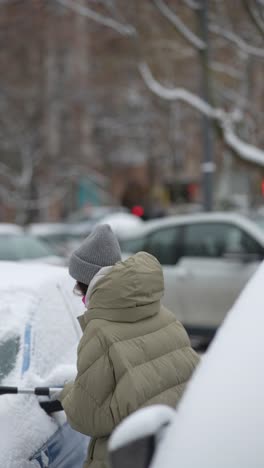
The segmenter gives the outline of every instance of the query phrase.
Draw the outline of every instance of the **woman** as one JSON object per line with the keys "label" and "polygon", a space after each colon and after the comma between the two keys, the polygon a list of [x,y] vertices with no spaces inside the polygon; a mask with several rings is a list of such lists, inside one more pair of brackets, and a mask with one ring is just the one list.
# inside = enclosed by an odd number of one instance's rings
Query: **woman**
{"label": "woman", "polygon": [[60,396],[60,400],[65,411],[70,425],[76,430],[92,437],[85,466],[91,468],[105,468],[107,464],[107,441],[114,428],[128,415],[141,407],[159,403],[166,404],[174,408],[177,404],[193,371],[198,363],[199,358],[190,345],[189,339],[183,327],[172,313],[164,308],[160,302],[164,292],[164,285],[162,269],[156,258],[144,252],[138,253],[121,262],[121,253],[117,239],[108,225],[100,225],[93,232],[71,256],[69,267],[70,274],[77,281],[75,289],[82,295],[87,309],[79,319],[83,334],[78,347],[77,376],[73,383],[66,384]]}

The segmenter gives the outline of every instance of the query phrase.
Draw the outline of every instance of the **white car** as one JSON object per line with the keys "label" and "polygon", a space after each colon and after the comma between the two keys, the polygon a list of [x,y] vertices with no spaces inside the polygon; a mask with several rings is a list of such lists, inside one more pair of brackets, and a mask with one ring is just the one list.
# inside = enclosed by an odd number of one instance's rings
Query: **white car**
{"label": "white car", "polygon": [[118,238],[120,242],[129,235],[131,235],[134,231],[138,233],[138,229],[144,225],[144,221],[139,217],[129,213],[125,213],[119,212],[121,213],[116,213],[110,214],[105,217],[101,220],[99,224],[108,224],[111,228]]}
{"label": "white car", "polygon": [[62,387],[65,381],[73,379],[76,373],[77,346],[82,333],[76,318],[84,309],[80,298],[73,295],[74,280],[70,276],[65,268],[45,265],[33,265],[11,262],[0,262],[0,434],[0,466],[10,468],[50,467],[60,468],[82,467],[88,443],[87,438],[72,430],[68,424],[63,411],[49,415],[40,407],[40,400],[48,398],[22,394],[2,394],[3,386],[16,387],[21,389],[47,386]]}
{"label": "white car", "polygon": [[3,234],[3,235],[10,234],[20,234],[24,233],[23,228],[16,224],[10,223],[0,223],[0,235]]}
{"label": "white car", "polygon": [[121,247],[124,253],[134,253],[142,249],[156,256],[164,268],[165,290],[164,305],[173,311],[192,337],[202,337],[206,340],[210,341],[219,325],[245,285],[257,268],[264,257],[264,231],[247,218],[237,214],[229,213],[211,213],[203,214],[200,213],[182,216],[168,217],[151,222],[147,222],[128,237],[121,241]]}
{"label": "white car", "polygon": [[263,292],[264,276],[264,265],[263,263],[243,292],[220,328],[209,349],[198,366],[176,411],[166,406],[159,405],[142,409],[130,416],[119,425],[111,437],[109,447],[113,468],[193,468],[264,468],[264,446],[263,442],[264,424],[264,375],[263,371],[264,353],[263,340],[264,318],[264,296]]}
{"label": "white car", "polygon": [[84,235],[79,235],[74,233],[74,227],[72,227],[70,223],[62,223],[54,222],[52,223],[35,223],[30,225],[27,229],[27,233],[34,237],[42,242],[45,242],[46,245],[55,252],[61,257],[65,258],[65,263],[67,263],[70,256],[74,250],[78,247],[85,237]]}
{"label": "white car", "polygon": [[119,206],[85,206],[80,210],[71,214],[66,220],[73,235],[82,237],[84,238],[89,235],[94,228],[97,224],[101,223],[104,218],[113,215],[117,215],[122,213],[127,215],[127,209],[123,207]]}
{"label": "white car", "polygon": [[0,261],[17,261],[38,262],[55,265],[65,265],[65,260],[54,252],[54,250],[41,240],[34,237],[34,236],[27,233],[19,226],[10,224],[0,223]]}

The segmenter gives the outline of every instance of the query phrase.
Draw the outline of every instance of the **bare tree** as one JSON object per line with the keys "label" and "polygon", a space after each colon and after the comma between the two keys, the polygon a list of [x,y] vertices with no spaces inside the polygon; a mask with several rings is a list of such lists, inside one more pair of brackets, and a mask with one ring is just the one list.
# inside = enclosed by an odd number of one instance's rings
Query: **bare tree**
{"label": "bare tree", "polygon": [[[203,5],[200,0],[183,0],[176,2],[165,0],[126,2],[115,0],[67,0],[24,2],[1,0],[0,30],[2,35],[0,116],[1,186],[0,198],[13,207],[20,219],[26,220],[33,209],[49,205],[54,200],[64,198],[81,176],[94,177],[99,181],[101,171],[108,175],[119,164],[127,164],[132,157],[148,161],[150,166],[162,168],[156,173],[161,175],[166,162],[166,171],[175,175],[182,172],[189,153],[193,152],[193,174],[201,170],[200,116],[204,115],[218,129],[215,146],[216,164],[221,165],[220,147],[224,146],[236,159],[259,167],[263,167],[263,97],[263,0],[235,0],[236,8],[226,0],[214,0],[209,4],[208,27],[210,49],[207,59],[208,45],[201,33],[200,20]],[[209,84],[208,98],[204,98],[200,86],[203,73]],[[179,136],[179,121],[183,130],[188,126],[189,135],[184,144]],[[181,147],[180,163],[174,164],[179,143]],[[177,137],[172,138],[174,123]]]}

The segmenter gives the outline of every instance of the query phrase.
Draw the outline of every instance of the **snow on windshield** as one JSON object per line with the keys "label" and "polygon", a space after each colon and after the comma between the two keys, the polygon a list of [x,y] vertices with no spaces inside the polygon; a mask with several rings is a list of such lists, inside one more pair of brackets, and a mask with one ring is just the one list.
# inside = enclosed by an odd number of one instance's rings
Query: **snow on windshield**
{"label": "snow on windshield", "polygon": [[[23,387],[33,387],[42,385],[63,386],[65,381],[73,379],[76,373],[76,352],[81,330],[75,317],[83,313],[83,305],[79,298],[75,297],[72,293],[74,282],[69,276],[66,269],[43,265],[19,265],[0,262],[0,312],[1,316],[0,327],[0,346],[12,346],[9,340],[19,338],[18,350],[10,358],[9,366],[2,377],[1,385],[13,385]],[[51,418],[40,408],[37,397],[22,395],[2,395],[0,399],[0,466],[12,466],[12,468],[20,468],[30,466],[25,461],[37,451],[65,419],[64,413],[60,413],[55,418]],[[2,357],[2,364],[6,361]]]}
{"label": "snow on windshield", "polygon": [[[21,373],[23,356],[23,352],[22,348],[23,344],[23,337],[26,324],[37,304],[37,299],[30,290],[17,290],[14,295],[14,288],[10,286],[3,289],[1,287],[1,296],[0,311],[1,315],[0,330],[0,346],[2,350],[0,364],[0,376],[1,380],[10,374],[6,371],[9,369],[12,370],[10,378],[11,380],[15,379],[16,383],[21,377]],[[12,342],[14,347],[16,342],[18,346],[14,356],[10,351],[12,348]]]}
{"label": "snow on windshield", "polygon": [[[49,379],[50,374],[54,373],[54,367],[58,372],[58,381],[51,384],[63,385],[64,381],[73,377],[76,372],[76,357],[77,347],[80,336],[80,328],[76,318],[83,310],[83,306],[80,300],[74,302],[74,297],[71,293],[74,283],[71,279],[65,278],[61,281],[46,283],[44,289],[40,289],[34,295],[30,290],[18,291],[13,295],[13,288],[1,292],[1,314],[6,316],[0,327],[0,343],[5,341],[11,337],[20,337],[20,352],[18,353],[15,371],[9,377],[9,382],[21,380],[26,357],[27,347],[30,346],[30,364],[26,366],[24,378],[37,385],[44,384],[50,384]],[[30,335],[25,343],[27,329]],[[65,370],[62,373],[60,367]],[[61,374],[65,372],[65,377]]]}

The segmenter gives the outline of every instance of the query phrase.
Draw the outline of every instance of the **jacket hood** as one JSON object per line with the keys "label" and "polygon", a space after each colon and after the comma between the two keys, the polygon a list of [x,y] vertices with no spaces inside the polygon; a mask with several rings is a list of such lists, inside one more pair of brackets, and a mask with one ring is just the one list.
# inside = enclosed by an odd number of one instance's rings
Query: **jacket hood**
{"label": "jacket hood", "polygon": [[112,321],[129,322],[134,322],[155,315],[160,310],[160,301],[164,292],[164,283],[163,274],[161,266],[156,258],[149,254],[144,252],[140,252],[123,261],[116,263],[108,272],[97,281],[91,292],[89,300],[89,309],[85,316],[86,324],[90,319],[101,318]]}

